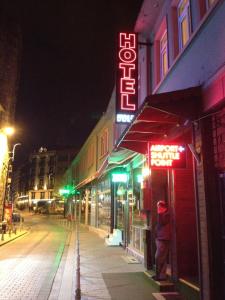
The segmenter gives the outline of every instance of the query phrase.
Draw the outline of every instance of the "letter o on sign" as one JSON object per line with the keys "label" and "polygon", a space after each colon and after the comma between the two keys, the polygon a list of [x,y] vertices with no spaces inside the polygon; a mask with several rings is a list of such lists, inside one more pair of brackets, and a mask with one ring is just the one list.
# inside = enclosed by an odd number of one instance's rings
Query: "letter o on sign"
{"label": "letter o on sign", "polygon": [[119,51],[119,56],[120,60],[126,63],[131,63],[135,61],[136,57],[136,52],[132,49],[126,48],[124,48]]}

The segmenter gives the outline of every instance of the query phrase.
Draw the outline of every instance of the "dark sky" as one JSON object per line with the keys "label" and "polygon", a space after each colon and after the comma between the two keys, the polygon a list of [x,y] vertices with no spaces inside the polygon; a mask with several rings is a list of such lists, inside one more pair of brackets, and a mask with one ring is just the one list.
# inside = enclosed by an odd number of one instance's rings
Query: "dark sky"
{"label": "dark sky", "polygon": [[77,147],[81,146],[106,108],[112,92],[115,81],[115,66],[116,32],[123,30],[132,30],[142,2],[137,0],[34,0],[19,0],[17,5],[21,15],[23,35],[23,48],[21,66],[21,75],[17,105],[16,120],[17,124],[20,129],[20,134],[19,138],[23,145],[20,151],[34,148],[38,149],[41,146],[49,147],[53,145],[73,145]]}

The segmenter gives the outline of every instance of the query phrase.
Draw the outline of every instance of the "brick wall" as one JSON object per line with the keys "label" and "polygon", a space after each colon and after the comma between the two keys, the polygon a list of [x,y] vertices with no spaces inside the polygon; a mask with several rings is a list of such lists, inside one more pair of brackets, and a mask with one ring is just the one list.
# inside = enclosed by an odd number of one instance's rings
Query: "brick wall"
{"label": "brick wall", "polygon": [[[207,211],[206,205],[205,184],[204,175],[203,162],[203,158],[201,157],[201,161],[198,165],[196,162],[196,174],[197,202],[198,224],[198,237],[200,250],[201,268],[202,292],[202,297],[206,300],[210,299],[210,280],[209,257],[209,245],[208,234]],[[199,123],[195,123],[195,146],[196,150],[201,151],[202,148],[202,138]]]}

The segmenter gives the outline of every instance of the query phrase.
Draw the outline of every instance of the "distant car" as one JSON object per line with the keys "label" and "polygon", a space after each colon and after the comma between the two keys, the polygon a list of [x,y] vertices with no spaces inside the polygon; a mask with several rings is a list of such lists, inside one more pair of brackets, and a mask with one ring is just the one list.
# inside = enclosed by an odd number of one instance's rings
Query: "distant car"
{"label": "distant car", "polygon": [[42,214],[48,214],[49,212],[47,207],[45,205],[44,207],[40,207],[37,209],[37,213],[38,212]]}
{"label": "distant car", "polygon": [[16,212],[13,212],[12,215],[12,221],[15,222],[20,222],[22,217],[21,217],[20,213]]}

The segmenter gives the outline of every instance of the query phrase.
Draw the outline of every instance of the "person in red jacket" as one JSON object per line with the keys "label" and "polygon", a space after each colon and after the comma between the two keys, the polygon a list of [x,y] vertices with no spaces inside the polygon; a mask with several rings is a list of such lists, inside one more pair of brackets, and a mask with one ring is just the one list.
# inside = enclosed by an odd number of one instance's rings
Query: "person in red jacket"
{"label": "person in red jacket", "polygon": [[157,216],[156,237],[156,251],[155,255],[156,269],[156,275],[154,279],[159,281],[166,280],[167,276],[166,277],[167,259],[168,255],[170,246],[171,233],[170,224],[170,215],[166,202],[163,200],[161,200],[157,202]]}

